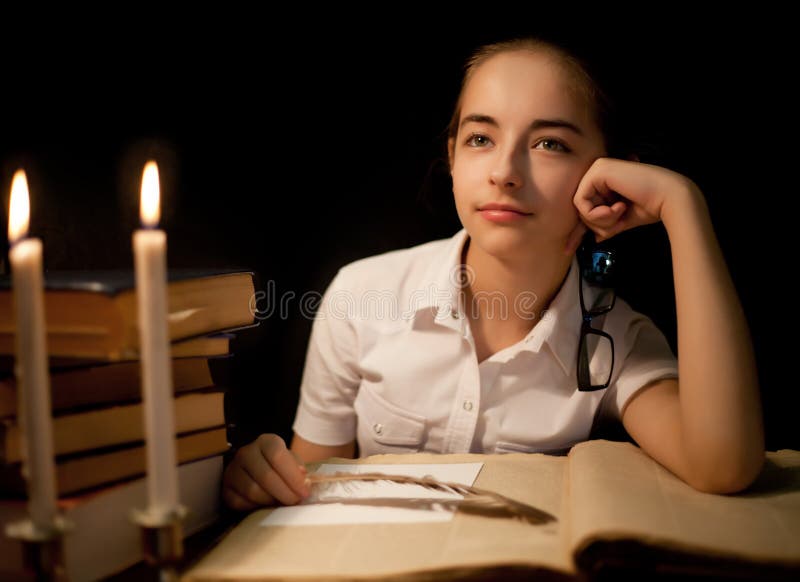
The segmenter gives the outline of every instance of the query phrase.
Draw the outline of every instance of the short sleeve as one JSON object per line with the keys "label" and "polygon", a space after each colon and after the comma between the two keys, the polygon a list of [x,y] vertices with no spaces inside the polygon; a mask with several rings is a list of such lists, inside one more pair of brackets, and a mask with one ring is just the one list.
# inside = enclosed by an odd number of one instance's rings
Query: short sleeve
{"label": "short sleeve", "polygon": [[352,296],[343,283],[341,270],[326,290],[313,322],[301,384],[299,401],[293,429],[297,435],[313,443],[330,446],[343,445],[356,439],[356,417],[353,404],[361,379],[358,362],[358,342],[352,316],[347,307],[353,303],[347,299]]}
{"label": "short sleeve", "polygon": [[637,392],[651,382],[665,378],[678,378],[677,360],[664,335],[649,317],[631,310],[626,304],[622,311],[626,311],[628,316],[623,328],[625,332],[613,334],[616,343],[622,343],[614,348],[617,354],[624,354],[624,358],[620,363],[619,372],[615,374],[616,378],[603,398],[601,405],[601,415],[621,420],[625,406]]}

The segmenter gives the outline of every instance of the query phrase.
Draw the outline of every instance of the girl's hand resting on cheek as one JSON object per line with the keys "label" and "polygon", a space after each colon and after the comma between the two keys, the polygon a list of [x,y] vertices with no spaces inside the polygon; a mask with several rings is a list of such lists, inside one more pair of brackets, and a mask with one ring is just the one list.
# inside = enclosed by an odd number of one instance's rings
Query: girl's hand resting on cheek
{"label": "girl's hand resting on cheek", "polygon": [[262,434],[256,440],[240,448],[226,468],[223,477],[223,499],[228,506],[236,510],[250,510],[260,506],[279,504],[295,505],[310,494],[306,479],[306,470],[301,461],[286,446],[285,442],[276,434]]}
{"label": "girl's hand resting on cheek", "polygon": [[570,235],[565,251],[569,254],[574,253],[587,229],[594,231],[598,242],[612,237],[626,230],[663,220],[668,213],[670,204],[683,195],[693,191],[699,193],[697,187],[689,178],[666,168],[648,164],[611,158],[598,158],[584,175],[579,184],[573,199],[581,221]]}

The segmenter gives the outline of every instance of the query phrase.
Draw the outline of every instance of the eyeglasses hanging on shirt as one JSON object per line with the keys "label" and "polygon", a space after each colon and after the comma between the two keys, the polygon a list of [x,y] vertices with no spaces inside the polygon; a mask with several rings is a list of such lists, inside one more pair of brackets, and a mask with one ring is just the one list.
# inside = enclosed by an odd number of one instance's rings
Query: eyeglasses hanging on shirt
{"label": "eyeglasses hanging on shirt", "polygon": [[[614,344],[612,336],[602,330],[605,316],[614,307],[616,295],[613,285],[615,262],[615,254],[613,250],[599,247],[594,242],[594,234],[589,230],[577,254],[580,270],[578,279],[580,304],[582,317],[579,339],[577,367],[578,391],[594,391],[608,387],[612,375],[614,363]],[[591,297],[592,303],[588,310],[586,302]]]}

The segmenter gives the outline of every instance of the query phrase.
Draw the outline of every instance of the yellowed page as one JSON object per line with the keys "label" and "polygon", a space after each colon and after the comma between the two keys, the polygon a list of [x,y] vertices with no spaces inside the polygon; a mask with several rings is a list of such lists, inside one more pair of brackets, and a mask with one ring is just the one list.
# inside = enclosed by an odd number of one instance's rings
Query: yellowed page
{"label": "yellowed page", "polygon": [[745,492],[737,495],[716,495],[699,492],[683,482],[633,444],[598,440],[577,444],[569,453],[571,536],[576,555],[594,540],[637,539],[650,545],[681,552],[689,552],[708,557],[721,557],[800,567],[800,452],[788,450],[767,453],[767,464],[755,484]]}
{"label": "yellowed page", "polygon": [[566,577],[572,570],[562,526],[563,477],[567,458],[539,454],[477,455],[446,455],[413,454],[409,455],[378,455],[357,461],[361,463],[448,463],[483,462],[484,466],[475,483],[476,487],[493,490],[553,514],[559,520],[545,525],[533,525],[506,518],[488,517],[458,512],[451,522],[420,524],[365,524],[341,526],[291,526],[263,527],[259,525],[269,510],[260,510],[249,516],[183,577],[184,581],[302,579],[338,578],[375,579],[414,577],[424,573],[426,578],[446,578],[456,573],[522,568],[545,570],[555,578]]}

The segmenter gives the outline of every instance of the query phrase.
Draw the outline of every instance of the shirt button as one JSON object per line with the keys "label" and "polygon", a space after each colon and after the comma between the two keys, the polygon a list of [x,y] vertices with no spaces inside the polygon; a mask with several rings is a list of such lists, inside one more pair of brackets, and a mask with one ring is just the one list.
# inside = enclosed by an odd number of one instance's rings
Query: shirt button
{"label": "shirt button", "polygon": [[467,411],[471,411],[473,407],[473,405],[472,401],[468,400],[465,400],[463,403],[463,409]]}
{"label": "shirt button", "polygon": [[460,315],[456,309],[452,309],[451,311],[451,315],[453,319],[459,319],[460,317]]}
{"label": "shirt button", "polygon": [[381,435],[383,431],[383,427],[381,423],[376,423],[373,425],[373,429],[376,434]]}

